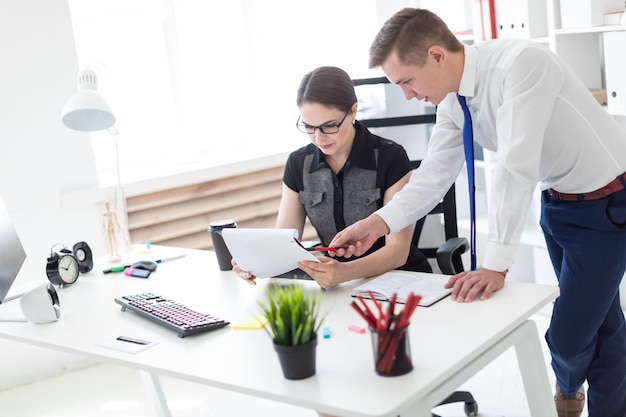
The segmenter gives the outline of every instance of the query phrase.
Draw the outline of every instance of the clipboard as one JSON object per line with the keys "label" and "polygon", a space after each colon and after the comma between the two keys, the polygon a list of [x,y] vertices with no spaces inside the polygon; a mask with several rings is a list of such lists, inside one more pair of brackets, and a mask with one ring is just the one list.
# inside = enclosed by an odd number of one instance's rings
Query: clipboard
{"label": "clipboard", "polygon": [[297,262],[304,260],[319,262],[316,256],[306,250],[297,239],[299,233],[294,229],[244,228],[226,228],[221,231],[223,239],[233,258],[241,269],[249,272],[258,278],[266,278],[275,277],[298,268]]}

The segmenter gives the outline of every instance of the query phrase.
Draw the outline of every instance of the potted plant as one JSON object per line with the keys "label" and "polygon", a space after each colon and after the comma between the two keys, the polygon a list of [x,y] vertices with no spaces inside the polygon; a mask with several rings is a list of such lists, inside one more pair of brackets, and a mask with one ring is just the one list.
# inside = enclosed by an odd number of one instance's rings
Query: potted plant
{"label": "potted plant", "polygon": [[269,324],[265,328],[273,341],[275,350],[278,355],[285,379],[301,379],[309,377],[315,374],[315,355],[317,343],[317,333],[323,320],[320,316],[321,293],[305,292],[302,286],[295,283],[283,286],[268,286],[266,290],[267,301],[259,301],[259,305]]}

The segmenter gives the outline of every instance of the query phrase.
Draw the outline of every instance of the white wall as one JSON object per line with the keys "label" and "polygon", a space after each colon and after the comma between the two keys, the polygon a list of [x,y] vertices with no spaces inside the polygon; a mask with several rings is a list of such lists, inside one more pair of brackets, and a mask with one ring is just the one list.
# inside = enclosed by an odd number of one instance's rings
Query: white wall
{"label": "white wall", "polygon": [[[45,265],[51,246],[60,242],[70,247],[81,239],[88,243],[96,256],[103,253],[104,244],[100,228],[100,208],[93,203],[74,201],[65,204],[61,197],[65,192],[97,186],[97,176],[88,134],[71,131],[61,124],[60,115],[65,102],[76,89],[77,60],[68,5],[66,0],[0,0],[0,50],[3,54],[0,69],[0,190],[27,253],[27,260],[16,282],[17,288],[27,287],[46,282]],[[58,354],[10,341],[0,340],[0,389],[85,363],[73,356]],[[59,289],[59,296],[63,315],[63,290]],[[21,326],[34,324],[14,323]]]}

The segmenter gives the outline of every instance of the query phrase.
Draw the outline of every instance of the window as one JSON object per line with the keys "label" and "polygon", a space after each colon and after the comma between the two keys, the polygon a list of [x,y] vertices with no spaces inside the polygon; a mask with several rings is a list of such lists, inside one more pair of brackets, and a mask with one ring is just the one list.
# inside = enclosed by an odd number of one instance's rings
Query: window
{"label": "window", "polygon": [[[109,100],[117,119],[121,182],[128,183],[293,150],[308,143],[308,138],[297,131],[294,125],[298,115],[294,99],[300,79],[307,72],[320,65],[334,65],[344,68],[354,79],[378,75],[367,69],[368,48],[379,27],[375,0],[323,0],[301,1],[269,0],[233,0],[216,2],[201,0],[69,0],[80,68],[90,67],[99,74],[99,91]],[[107,132],[93,132],[92,138],[101,186],[115,184],[115,147]]]}

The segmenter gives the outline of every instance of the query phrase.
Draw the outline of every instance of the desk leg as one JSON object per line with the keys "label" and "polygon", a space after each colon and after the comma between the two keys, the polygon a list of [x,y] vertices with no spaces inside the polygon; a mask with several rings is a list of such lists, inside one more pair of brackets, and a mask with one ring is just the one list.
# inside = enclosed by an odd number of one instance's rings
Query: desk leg
{"label": "desk leg", "polygon": [[[535,323],[530,320],[526,321],[483,353],[437,387],[433,387],[432,391],[419,400],[409,406],[402,412],[402,416],[425,416],[430,415],[429,410],[437,405],[442,400],[509,348],[515,346],[520,372],[523,382],[531,416],[552,417],[557,417],[556,410],[553,400],[537,329]],[[480,405],[480,397],[477,401]]]}
{"label": "desk leg", "polygon": [[547,373],[545,370],[543,352],[541,347],[537,329],[533,321],[527,320],[520,328],[519,337],[515,344],[515,349],[531,415],[536,416],[556,417],[557,416],[551,389]]}
{"label": "desk leg", "polygon": [[157,417],[172,417],[166,401],[164,393],[157,375],[149,372],[140,370],[144,385],[155,409]]}

